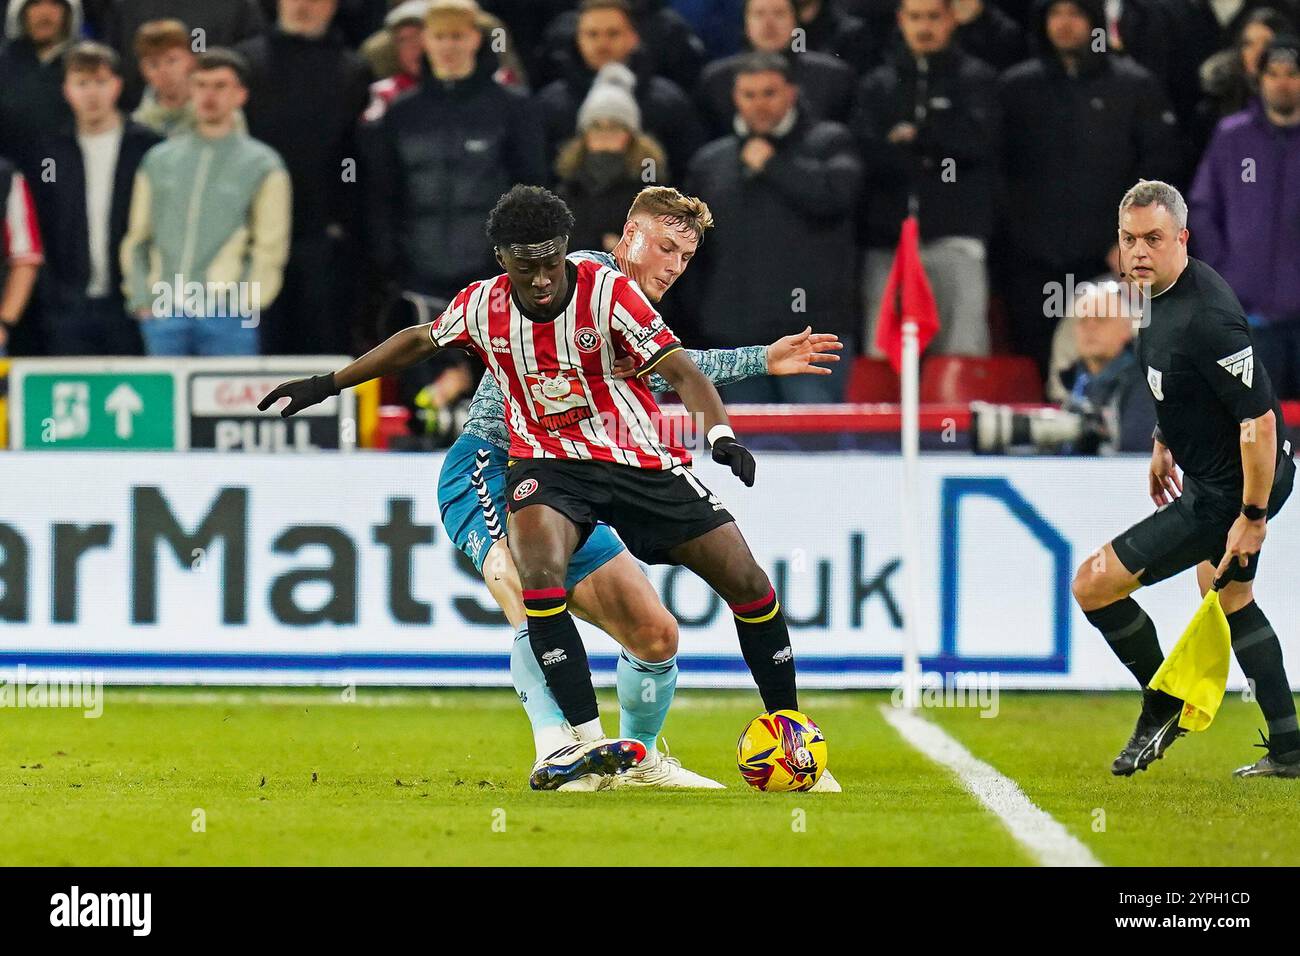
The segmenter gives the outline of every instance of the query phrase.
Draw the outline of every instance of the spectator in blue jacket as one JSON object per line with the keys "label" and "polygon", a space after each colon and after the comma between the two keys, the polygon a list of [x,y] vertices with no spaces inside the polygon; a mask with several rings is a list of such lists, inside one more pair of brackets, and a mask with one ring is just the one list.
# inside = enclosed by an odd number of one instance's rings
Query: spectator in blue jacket
{"label": "spectator in blue jacket", "polygon": [[1294,266],[1300,254],[1300,37],[1278,37],[1263,54],[1259,77],[1260,97],[1246,109],[1221,120],[1201,161],[1189,197],[1189,227],[1195,254],[1219,272],[1238,296],[1251,324],[1255,345],[1280,398],[1300,398],[1300,273]]}

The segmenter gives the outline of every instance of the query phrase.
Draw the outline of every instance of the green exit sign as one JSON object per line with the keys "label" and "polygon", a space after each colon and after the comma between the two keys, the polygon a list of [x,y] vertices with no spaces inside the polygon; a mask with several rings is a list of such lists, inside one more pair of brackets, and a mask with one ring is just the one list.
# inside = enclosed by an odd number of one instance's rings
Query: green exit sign
{"label": "green exit sign", "polygon": [[172,449],[176,447],[175,426],[175,378],[172,372],[80,372],[70,369],[65,373],[28,373],[21,382],[23,446],[28,449]]}

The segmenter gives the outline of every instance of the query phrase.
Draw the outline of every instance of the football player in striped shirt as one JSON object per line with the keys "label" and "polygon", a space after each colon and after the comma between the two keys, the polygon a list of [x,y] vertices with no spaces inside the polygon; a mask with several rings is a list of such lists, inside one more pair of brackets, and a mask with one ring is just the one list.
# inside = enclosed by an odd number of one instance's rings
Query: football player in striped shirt
{"label": "football player in striped shirt", "polygon": [[[346,387],[406,368],[446,346],[468,347],[481,356],[504,393],[512,459],[506,486],[511,516],[510,550],[521,581],[530,643],[550,690],[569,725],[585,739],[599,733],[599,719],[585,651],[567,606],[566,581],[570,558],[604,520],[617,529],[633,554],[650,563],[675,563],[694,569],[732,605],[744,655],[768,710],[797,709],[794,663],[787,630],[775,593],[725,508],[688,470],[689,455],[680,442],[660,436],[658,411],[643,378],[657,370],[702,420],[715,458],[752,486],[755,460],[731,433],[720,398],[631,279],[597,262],[565,259],[572,214],[558,197],[538,187],[516,187],[503,197],[489,219],[488,233],[506,274],[467,286],[433,324],[408,328],[335,374],[281,384],[262,401],[263,409],[284,396],[291,400],[282,413],[290,415]],[[599,741],[584,771],[608,771],[637,762],[647,749],[638,741]],[[550,772],[573,755],[540,761],[532,783],[547,788],[568,782],[569,774]],[[615,375],[615,361],[630,355],[638,377],[624,381]]]}
{"label": "football player in striped shirt", "polygon": [[[713,788],[721,785],[683,768],[679,760],[659,752],[657,742],[673,699],[677,678],[678,627],[634,558],[608,526],[601,523],[571,560],[566,579],[570,607],[577,616],[603,629],[621,645],[615,682],[620,708],[620,736],[643,742],[648,756],[632,770],[617,776],[580,775],[582,759],[572,759],[555,772],[569,774],[564,790],[618,787]],[[511,655],[512,681],[531,723],[538,764],[580,742],[551,694],[530,644],[521,587],[505,538],[505,486],[509,444],[504,399],[494,377],[485,374],[472,401],[463,432],[446,455],[439,477],[438,496],[443,525],[452,540],[474,563],[515,631]],[[653,303],[659,300],[685,270],[712,219],[706,204],[666,186],[644,188],[631,205],[620,241],[611,253],[584,251],[569,253],[570,260],[588,258],[632,277]],[[828,374],[841,346],[835,335],[814,333],[810,328],[765,346],[688,352],[715,386],[759,375]],[[664,378],[651,372],[647,379],[652,393],[670,390]],[[593,729],[592,739],[604,738],[603,730]],[[435,316],[421,311],[421,322]],[[426,303],[413,297],[418,311]]]}

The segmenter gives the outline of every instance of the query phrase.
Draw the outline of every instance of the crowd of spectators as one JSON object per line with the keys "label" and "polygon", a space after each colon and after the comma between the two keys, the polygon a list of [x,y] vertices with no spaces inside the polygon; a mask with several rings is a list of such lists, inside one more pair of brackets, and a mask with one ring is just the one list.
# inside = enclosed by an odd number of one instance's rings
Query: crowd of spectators
{"label": "crowd of spectators", "polygon": [[[514,182],[550,185],[569,201],[578,220],[570,248],[611,249],[633,195],[648,183],[672,184],[709,202],[717,224],[664,309],[683,339],[710,348],[765,342],[812,324],[867,354],[901,221],[914,210],[943,328],[930,351],[977,356],[1009,351],[1034,358],[1052,388],[1079,395],[1097,386],[1100,353],[1129,346],[1090,315],[1066,333],[1049,289],[1117,277],[1116,203],[1137,178],[1163,179],[1188,191],[1192,252],[1220,271],[1244,302],[1263,359],[1283,397],[1300,397],[1300,213],[1300,53],[1294,0],[403,0],[8,0],[0,58],[0,196],[6,215],[0,261],[0,348],[14,355],[218,355],[355,353],[389,331],[386,305],[403,289],[446,300],[469,281],[499,272],[482,230],[488,210]],[[844,395],[841,374],[752,382],[733,401],[836,401]]]}

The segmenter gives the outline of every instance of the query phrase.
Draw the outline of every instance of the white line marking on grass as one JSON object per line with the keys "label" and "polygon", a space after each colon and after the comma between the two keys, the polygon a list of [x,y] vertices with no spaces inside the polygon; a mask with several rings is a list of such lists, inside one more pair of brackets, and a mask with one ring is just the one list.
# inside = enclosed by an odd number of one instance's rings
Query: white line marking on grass
{"label": "white line marking on grass", "polygon": [[952,770],[966,789],[999,819],[1017,840],[1044,866],[1096,867],[1104,865],[1059,822],[1029,799],[1016,782],[977,758],[939,726],[908,710],[883,704],[880,709],[885,719],[910,744],[930,759]]}

